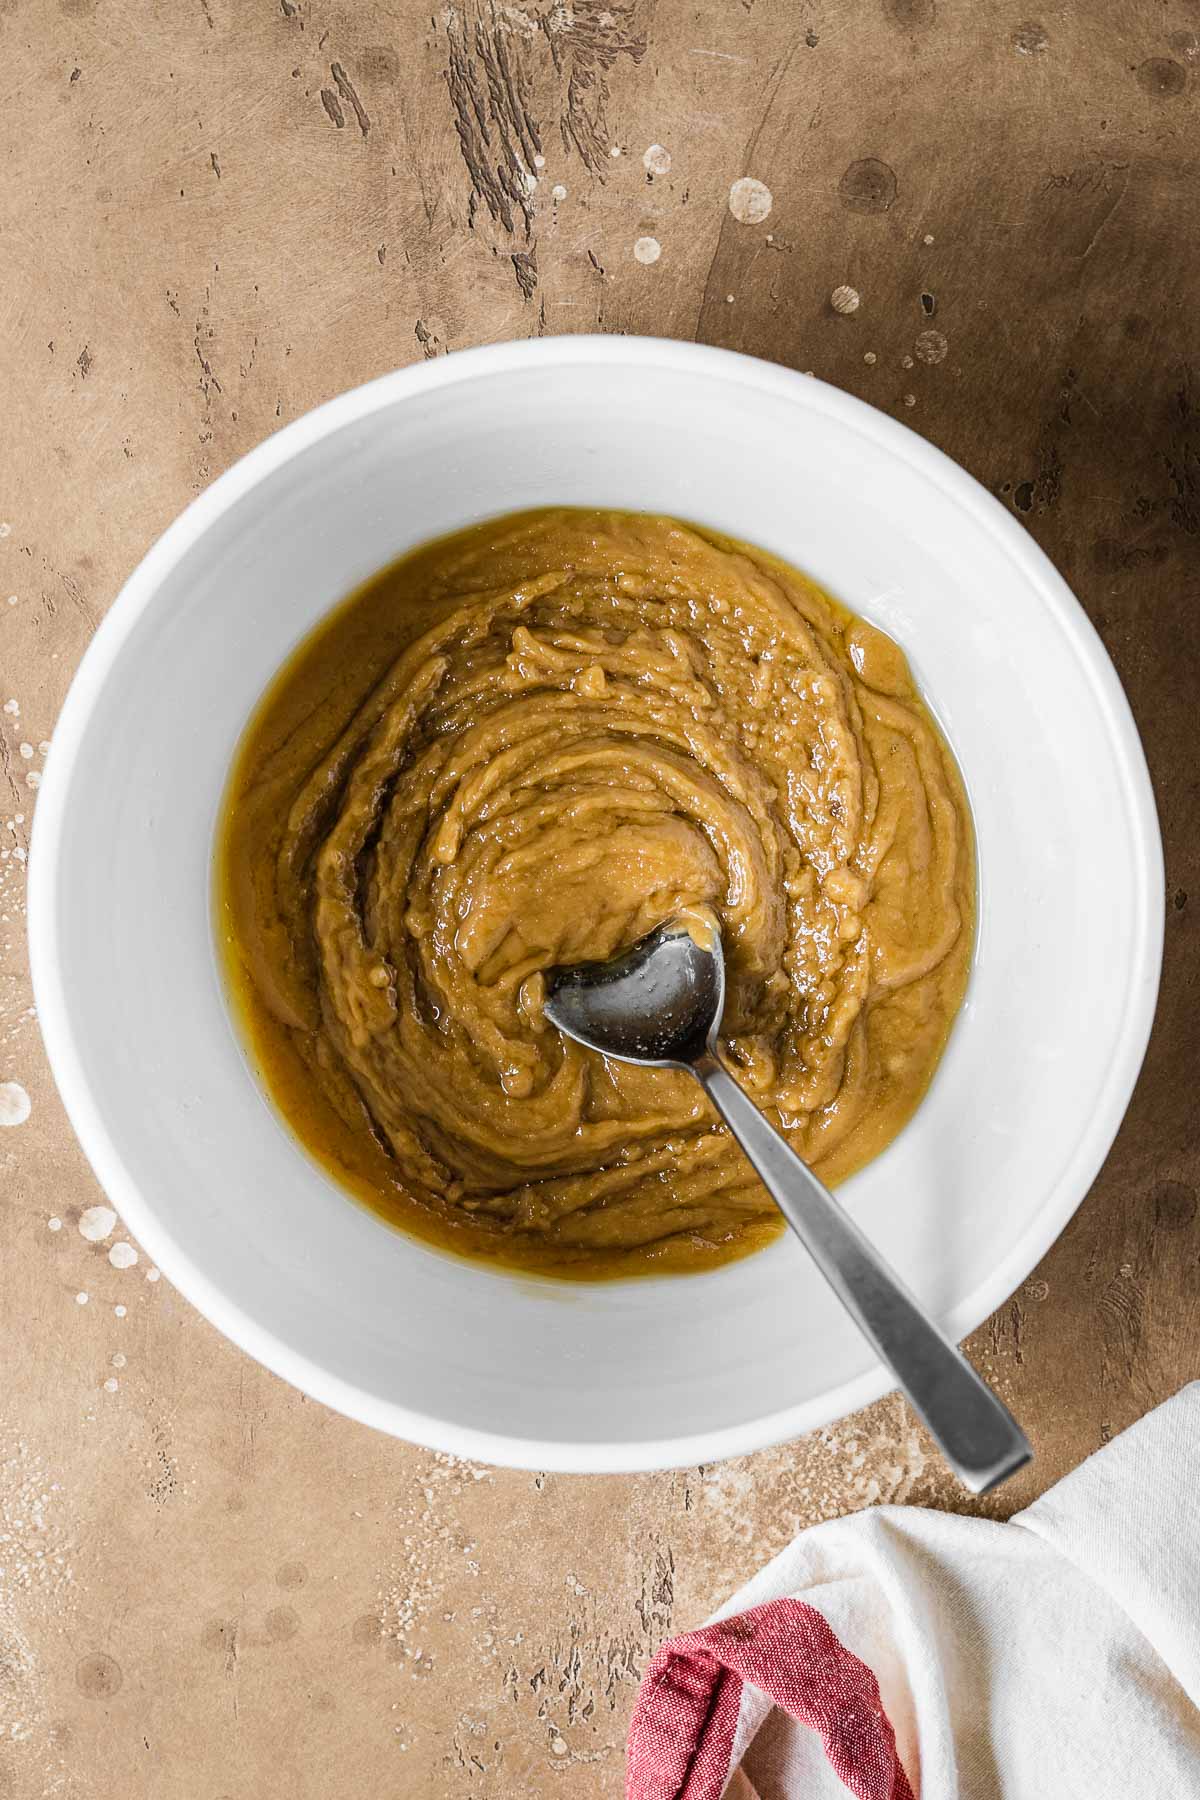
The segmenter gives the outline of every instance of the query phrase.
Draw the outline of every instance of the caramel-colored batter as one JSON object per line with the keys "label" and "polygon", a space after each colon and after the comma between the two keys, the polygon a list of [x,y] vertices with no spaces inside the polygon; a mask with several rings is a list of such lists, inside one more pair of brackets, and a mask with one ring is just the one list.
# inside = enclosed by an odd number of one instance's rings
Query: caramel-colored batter
{"label": "caramel-colored batter", "polygon": [[684,907],[712,906],[721,922],[729,975],[724,1050],[744,1082],[826,1180],[841,1179],[884,1147],[910,1116],[929,1082],[964,990],[972,938],[973,856],[969,818],[957,772],[895,644],[774,558],[666,518],[558,509],[497,520],[427,547],[379,575],[335,612],[285,667],[250,726],[232,778],[219,862],[219,907],[233,991],[263,1080],[301,1140],[351,1190],[392,1221],[442,1246],[523,1269],[588,1277],[706,1267],[760,1246],[781,1228],[771,1203],[690,1076],[612,1063],[565,1040],[542,1017],[544,969],[614,954]]}

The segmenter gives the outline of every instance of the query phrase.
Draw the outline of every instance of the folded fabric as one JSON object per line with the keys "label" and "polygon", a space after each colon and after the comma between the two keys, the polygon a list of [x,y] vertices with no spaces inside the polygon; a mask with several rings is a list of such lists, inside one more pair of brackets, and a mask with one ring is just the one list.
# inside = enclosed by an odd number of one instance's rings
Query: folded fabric
{"label": "folded fabric", "polygon": [[643,1678],[628,1738],[627,1800],[843,1800],[847,1791],[867,1800],[1200,1800],[1200,1383],[1191,1385],[1108,1445],[1007,1525],[906,1507],[880,1507],[806,1530],[701,1629],[663,1643]]}

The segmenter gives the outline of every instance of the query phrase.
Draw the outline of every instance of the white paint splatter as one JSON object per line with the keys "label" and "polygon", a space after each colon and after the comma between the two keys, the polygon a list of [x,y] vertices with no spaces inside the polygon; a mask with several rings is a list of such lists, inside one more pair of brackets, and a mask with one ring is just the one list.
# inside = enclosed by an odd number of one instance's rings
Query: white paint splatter
{"label": "white paint splatter", "polygon": [[731,293],[726,295],[726,303],[730,305],[735,304],[735,296]]}
{"label": "white paint splatter", "polygon": [[127,1313],[127,1307],[123,1304],[117,1304],[114,1308],[114,1313],[117,1318],[124,1318]]}
{"label": "white paint splatter", "polygon": [[559,202],[563,200],[567,197],[568,190],[564,184],[558,183],[551,189],[551,197],[555,202]]}
{"label": "white paint splatter", "polygon": [[0,1127],[18,1127],[29,1118],[32,1108],[29,1095],[22,1085],[14,1080],[0,1084]]}
{"label": "white paint splatter", "polygon": [[18,745],[18,752],[21,757],[26,760],[31,760],[34,754],[33,744],[27,742],[23,742]]}
{"label": "white paint splatter", "polygon": [[651,236],[645,236],[637,239],[633,247],[633,255],[638,262],[645,265],[649,265],[658,261],[661,255],[661,246],[658,240]]}
{"label": "white paint splatter", "polygon": [[20,705],[18,700],[14,697],[7,700],[4,706],[4,712],[14,718],[19,717],[20,711]]}
{"label": "white paint splatter", "polygon": [[860,307],[861,297],[858,291],[851,286],[844,284],[835,288],[830,297],[830,303],[834,311],[842,315],[848,315],[853,313]]}
{"label": "white paint splatter", "polygon": [[540,170],[546,166],[546,157],[538,152],[533,159],[534,167]]}
{"label": "white paint splatter", "polygon": [[874,351],[869,351],[864,354],[863,362],[869,365],[874,365],[877,361],[877,355]]}
{"label": "white paint splatter", "polygon": [[654,143],[647,148],[643,155],[643,166],[649,175],[664,175],[669,172],[672,162],[671,154],[663,145]]}
{"label": "white paint splatter", "polygon": [[9,536],[11,531],[11,525],[6,522],[0,522],[0,538],[5,538]]}
{"label": "white paint splatter", "polygon": [[39,755],[45,757],[49,752],[50,748],[50,744],[49,740],[44,740],[39,743],[37,747]]}
{"label": "white paint splatter", "polygon": [[76,1303],[81,1306],[88,1304],[89,1296],[86,1291],[80,1291],[75,1295]]}
{"label": "white paint splatter", "polygon": [[927,246],[932,246],[935,242],[935,237],[931,234],[925,234],[923,238],[923,243]]}
{"label": "white paint splatter", "polygon": [[14,593],[7,596],[7,604],[11,607],[15,607],[18,603],[18,596]]}
{"label": "white paint splatter", "polygon": [[127,1358],[125,1354],[121,1352],[115,1352],[111,1358],[111,1366],[118,1369],[124,1368],[127,1362]]}
{"label": "white paint splatter", "polygon": [[916,357],[923,362],[931,365],[943,362],[948,352],[948,340],[940,331],[929,329],[919,334],[914,345]]}
{"label": "white paint splatter", "polygon": [[155,1283],[159,1281],[161,1277],[161,1271],[156,1267],[152,1267],[146,1271],[146,1280],[150,1282]]}
{"label": "white paint splatter", "polygon": [[610,150],[610,155],[613,159],[617,159],[623,154],[620,146],[614,144]]}
{"label": "white paint splatter", "polygon": [[729,209],[734,218],[742,223],[755,224],[762,222],[772,212],[773,196],[767,185],[749,176],[736,180],[730,188],[728,200]]}
{"label": "white paint splatter", "polygon": [[114,1377],[109,1377],[104,1381],[103,1386],[106,1392],[111,1394],[117,1392],[119,1388],[119,1381]]}
{"label": "white paint splatter", "polygon": [[40,787],[42,777],[39,771],[33,770],[26,778],[27,786],[33,789]]}
{"label": "white paint splatter", "polygon": [[903,396],[903,402],[906,407],[913,407],[916,403],[916,394],[908,393]]}
{"label": "white paint splatter", "polygon": [[54,1216],[47,1221],[47,1228],[52,1232],[57,1232],[61,1231],[63,1222],[60,1217]]}
{"label": "white paint splatter", "polygon": [[112,1208],[102,1205],[88,1207],[81,1215],[78,1225],[79,1232],[87,1241],[95,1243],[101,1242],[110,1235],[117,1222],[117,1215]]}
{"label": "white paint splatter", "polygon": [[[538,23],[529,13],[519,7],[511,5],[501,5],[498,10],[503,21],[511,31],[522,38],[529,39],[536,37],[538,30]],[[448,8],[447,11],[454,15],[455,8]]]}
{"label": "white paint splatter", "polygon": [[138,1252],[132,1245],[125,1241],[119,1241],[110,1248],[109,1255],[109,1261],[114,1268],[125,1269],[134,1266],[138,1261]]}

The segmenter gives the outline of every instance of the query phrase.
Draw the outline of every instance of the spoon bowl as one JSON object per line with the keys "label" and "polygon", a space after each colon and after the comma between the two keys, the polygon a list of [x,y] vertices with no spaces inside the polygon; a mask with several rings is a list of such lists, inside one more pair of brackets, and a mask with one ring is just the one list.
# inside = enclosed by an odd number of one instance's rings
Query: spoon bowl
{"label": "spoon bowl", "polygon": [[655,1066],[690,1068],[704,1052],[723,1014],[725,993],[724,959],[715,915],[697,910],[695,914],[677,915],[627,951],[605,962],[583,964],[552,971],[547,983],[546,1016],[565,1033],[591,1049],[620,1060]]}

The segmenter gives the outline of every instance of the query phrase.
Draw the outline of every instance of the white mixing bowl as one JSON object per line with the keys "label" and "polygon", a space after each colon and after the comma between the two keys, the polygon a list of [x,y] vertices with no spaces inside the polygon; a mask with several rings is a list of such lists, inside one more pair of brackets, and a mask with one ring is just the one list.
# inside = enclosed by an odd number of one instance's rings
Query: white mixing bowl
{"label": "white mixing bowl", "polygon": [[389,375],[301,418],[236,465],[181,515],[129,580],[88,650],[57,727],[37,810],[29,909],[36,996],[54,1072],[79,1139],[122,1219],[179,1290],[245,1350],[319,1400],[383,1430],[454,1453],[528,1468],[605,1471],[680,1465],[745,1452],[818,1426],[881,1395],[891,1384],[791,1237],[745,1261],[706,1275],[589,1285],[545,1284],[453,1260],[395,1232],[345,1196],[296,1144],[255,1082],[230,1019],[214,954],[211,866],[218,806],[236,743],[263,689],[296,643],[352,586],[415,544],[489,515],[555,502],[665,511],[707,524],[784,556],[900,641],[961,763],[974,812],[981,878],[978,951],[967,1002],[929,1096],[892,1148],[841,1189],[846,1206],[955,1339],[976,1326],[1031,1271],[1087,1192],[1121,1120],[1145,1049],[1156,992],[1162,937],[1161,850],[1145,762],[1123,693],[1086,616],[1032,540],[983,489],[914,433],[825,384],[731,353],[654,340],[566,337],[466,352]]}

